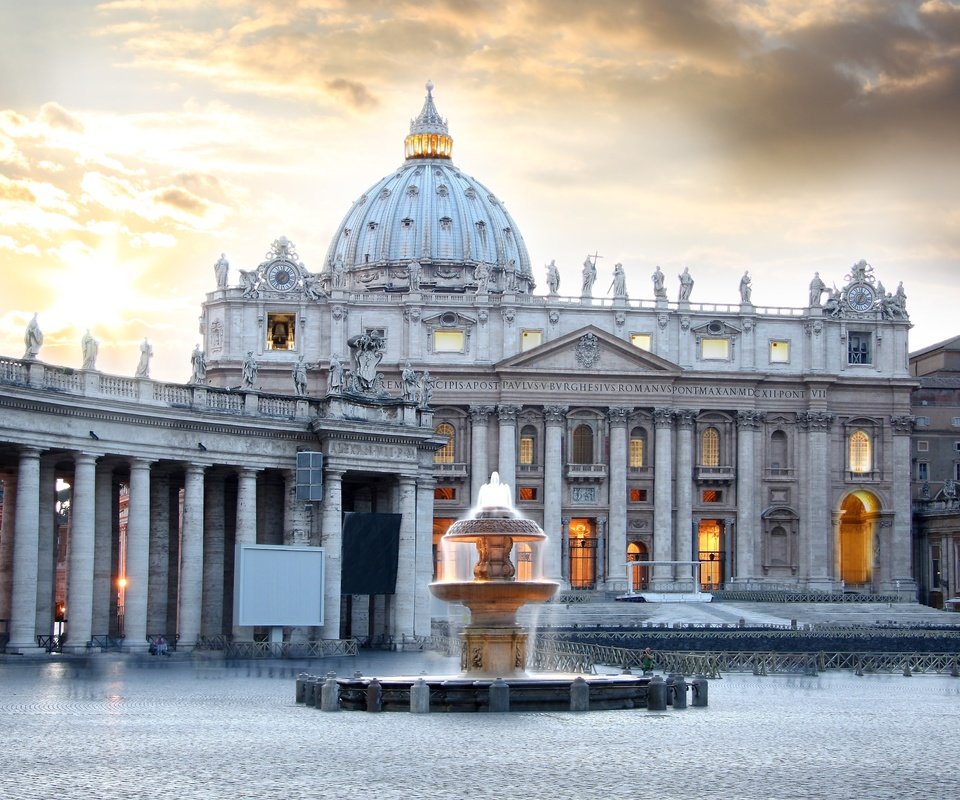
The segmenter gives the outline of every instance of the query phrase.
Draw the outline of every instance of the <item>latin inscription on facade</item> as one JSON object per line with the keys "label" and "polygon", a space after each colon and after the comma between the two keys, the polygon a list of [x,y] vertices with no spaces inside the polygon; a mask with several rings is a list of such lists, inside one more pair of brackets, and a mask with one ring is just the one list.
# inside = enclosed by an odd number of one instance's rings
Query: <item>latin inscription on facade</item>
{"label": "latin inscription on facade", "polygon": [[417,462],[416,448],[408,446],[400,445],[378,444],[366,442],[331,441],[329,447],[329,455],[337,455],[358,457],[388,461]]}

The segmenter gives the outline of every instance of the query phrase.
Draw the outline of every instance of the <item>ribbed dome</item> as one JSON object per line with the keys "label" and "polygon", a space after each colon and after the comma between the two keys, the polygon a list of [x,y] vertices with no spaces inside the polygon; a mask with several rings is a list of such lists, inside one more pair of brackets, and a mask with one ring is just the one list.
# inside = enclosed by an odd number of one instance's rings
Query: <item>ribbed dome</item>
{"label": "ribbed dome", "polygon": [[452,140],[432,101],[432,84],[427,84],[428,92],[421,115],[413,120],[406,142],[407,161],[395,173],[380,180],[354,203],[337,230],[327,253],[324,272],[330,279],[331,287],[357,291],[454,291],[477,290],[476,269],[482,262],[489,277],[480,279],[480,290],[530,292],[534,286],[528,253],[517,227],[499,199],[484,185],[457,169],[450,160]]}

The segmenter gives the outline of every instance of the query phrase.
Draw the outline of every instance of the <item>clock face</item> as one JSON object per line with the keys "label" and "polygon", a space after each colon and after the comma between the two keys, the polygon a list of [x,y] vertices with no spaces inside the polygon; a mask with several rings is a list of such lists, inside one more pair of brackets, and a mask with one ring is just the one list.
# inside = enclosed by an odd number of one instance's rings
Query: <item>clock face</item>
{"label": "clock face", "polygon": [[856,284],[849,289],[847,293],[847,301],[849,305],[854,311],[861,312],[867,311],[873,306],[875,298],[874,290],[869,285],[863,284]]}
{"label": "clock face", "polygon": [[297,275],[292,265],[281,262],[270,267],[267,273],[267,279],[271,287],[279,291],[286,291],[292,288],[296,282]]}

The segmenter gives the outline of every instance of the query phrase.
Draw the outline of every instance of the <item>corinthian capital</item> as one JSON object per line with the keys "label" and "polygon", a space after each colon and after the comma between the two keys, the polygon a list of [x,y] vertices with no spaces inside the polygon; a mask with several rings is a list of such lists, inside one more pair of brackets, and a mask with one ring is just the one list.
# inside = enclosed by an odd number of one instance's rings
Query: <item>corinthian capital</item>
{"label": "corinthian capital", "polygon": [[553,405],[544,406],[544,419],[547,424],[561,424],[564,422],[569,406]]}
{"label": "corinthian capital", "polygon": [[653,412],[654,424],[656,428],[672,428],[675,412],[669,408],[656,408]]}

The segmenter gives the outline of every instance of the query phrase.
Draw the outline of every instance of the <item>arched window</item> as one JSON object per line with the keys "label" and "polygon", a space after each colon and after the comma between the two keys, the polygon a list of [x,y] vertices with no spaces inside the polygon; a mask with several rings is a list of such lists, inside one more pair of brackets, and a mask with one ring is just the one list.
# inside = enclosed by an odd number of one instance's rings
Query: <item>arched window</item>
{"label": "arched window", "polygon": [[520,433],[519,450],[519,465],[532,465],[536,463],[536,428],[531,425],[527,425],[522,428]]}
{"label": "arched window", "polygon": [[438,436],[442,436],[447,438],[447,442],[440,449],[436,451],[434,458],[434,463],[443,464],[452,464],[455,460],[455,429],[450,423],[440,423],[435,430]]}
{"label": "arched window", "polygon": [[851,472],[856,473],[867,473],[871,471],[872,466],[871,439],[867,432],[861,429],[853,431],[849,438],[849,447],[848,458]]}
{"label": "arched window", "polygon": [[585,424],[580,424],[575,429],[573,433],[573,442],[572,463],[577,464],[592,464],[594,460],[593,431],[589,425]]}
{"label": "arched window", "polygon": [[644,467],[646,464],[646,431],[641,427],[636,427],[630,432],[629,449],[629,467]]}
{"label": "arched window", "polygon": [[720,434],[716,428],[711,427],[704,430],[701,435],[701,466],[710,467],[716,467],[720,466]]}
{"label": "arched window", "polygon": [[787,436],[785,432],[781,430],[776,430],[771,435],[770,440],[769,459],[770,457],[769,465],[774,474],[782,474],[782,471],[787,469]]}

